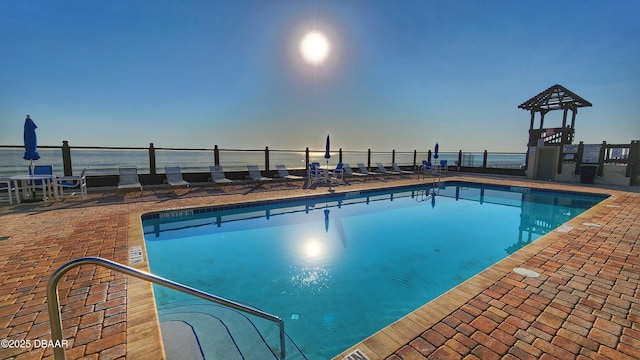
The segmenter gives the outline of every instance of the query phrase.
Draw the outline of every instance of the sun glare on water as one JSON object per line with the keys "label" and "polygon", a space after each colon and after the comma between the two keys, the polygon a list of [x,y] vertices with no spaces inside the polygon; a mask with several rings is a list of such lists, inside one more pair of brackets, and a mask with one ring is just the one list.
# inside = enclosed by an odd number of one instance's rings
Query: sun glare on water
{"label": "sun glare on water", "polygon": [[328,39],[323,33],[316,31],[310,31],[302,39],[299,46],[300,52],[305,61],[313,65],[322,65],[326,60],[330,52],[330,44]]}

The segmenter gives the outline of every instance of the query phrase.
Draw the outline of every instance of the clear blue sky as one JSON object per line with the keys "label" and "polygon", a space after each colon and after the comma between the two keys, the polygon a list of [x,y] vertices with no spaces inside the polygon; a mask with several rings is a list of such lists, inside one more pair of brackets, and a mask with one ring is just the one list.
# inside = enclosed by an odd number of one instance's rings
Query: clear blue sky
{"label": "clear blue sky", "polygon": [[[640,137],[640,3],[636,1],[541,1],[537,0],[467,1],[257,0],[253,1],[155,0],[1,0],[0,7],[0,144],[21,144],[24,115],[30,113],[37,125],[40,145],[59,145],[66,139],[73,145],[123,146],[194,147],[251,148],[296,149],[322,149],[327,132],[332,135],[332,146],[356,150],[424,150],[439,142],[441,151],[525,151],[530,114],[516,106],[557,82],[593,103],[593,107],[578,110],[575,139],[587,143],[626,143]],[[302,35],[311,28],[326,33],[332,48],[326,63],[314,66],[304,62],[297,50]],[[550,114],[544,125],[561,126],[560,111]]]}

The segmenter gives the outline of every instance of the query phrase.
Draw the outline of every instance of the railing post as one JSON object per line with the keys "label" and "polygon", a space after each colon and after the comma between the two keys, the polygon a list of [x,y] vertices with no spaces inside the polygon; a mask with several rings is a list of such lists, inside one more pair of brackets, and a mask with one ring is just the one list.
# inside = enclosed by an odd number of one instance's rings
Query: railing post
{"label": "railing post", "polygon": [[342,163],[343,161],[343,157],[342,148],[339,148],[339,163]]}
{"label": "railing post", "polygon": [[578,147],[575,160],[575,167],[574,174],[579,176],[580,172],[580,168],[582,164],[582,160],[584,148],[584,144],[581,140],[578,145]]}
{"label": "railing post", "polygon": [[605,153],[608,153],[606,141],[603,141],[600,149],[598,167],[597,174],[598,178],[603,176],[604,165],[605,161]]}
{"label": "railing post", "polygon": [[309,169],[310,159],[310,154],[309,147],[306,147],[305,154],[305,171]]}
{"label": "railing post", "polygon": [[395,163],[395,149],[393,149],[392,152],[392,163]]}
{"label": "railing post", "polygon": [[458,159],[458,171],[460,171],[462,166],[462,150],[459,150]]}
{"label": "railing post", "polygon": [[629,147],[629,152],[627,162],[627,174],[630,178],[629,185],[631,186],[636,185],[637,181],[637,177],[639,172],[640,162],[640,140],[632,140]]}
{"label": "railing post", "polygon": [[265,148],[265,171],[269,171],[269,149],[267,145]]}
{"label": "railing post", "polygon": [[414,150],[413,161],[413,169],[415,169],[417,164],[417,150]]}
{"label": "railing post", "polygon": [[220,165],[219,150],[218,145],[214,145],[214,165],[218,166]]}
{"label": "railing post", "polygon": [[368,153],[367,168],[368,170],[371,166],[371,149],[368,149]]}
{"label": "railing post", "polygon": [[151,175],[156,175],[156,164],[155,151],[154,144],[150,142],[149,151],[149,170]]}
{"label": "railing post", "polygon": [[64,140],[66,141],[63,141],[62,150],[63,168],[64,176],[72,176],[72,164],[70,147],[69,146],[68,141]]}
{"label": "railing post", "polygon": [[[568,144],[565,138],[566,128],[563,127],[562,139],[559,145],[558,158],[557,170],[557,174],[561,174],[562,173],[562,169],[564,156],[564,144]],[[565,109],[565,113],[566,115],[566,111]]]}
{"label": "railing post", "polygon": [[428,150],[427,158],[427,162],[429,162],[430,164],[432,157],[432,155],[431,150]]}
{"label": "railing post", "polygon": [[487,162],[488,154],[487,150],[484,150],[483,159],[483,166],[482,164],[483,169],[486,169],[487,167]]}

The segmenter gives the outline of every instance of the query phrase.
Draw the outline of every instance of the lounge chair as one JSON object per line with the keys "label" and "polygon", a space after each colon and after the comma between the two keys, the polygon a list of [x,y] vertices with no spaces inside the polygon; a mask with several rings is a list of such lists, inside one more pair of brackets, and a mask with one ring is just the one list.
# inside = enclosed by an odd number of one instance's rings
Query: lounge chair
{"label": "lounge chair", "polygon": [[379,175],[379,173],[369,171],[364,165],[363,163],[357,163],[358,166],[361,173],[367,175]]}
{"label": "lounge chair", "polygon": [[400,174],[399,172],[387,170],[383,165],[382,163],[378,162],[376,164],[381,174],[388,175],[396,175]]}
{"label": "lounge chair", "polygon": [[166,183],[173,187],[179,186],[183,186],[190,187],[190,183],[184,180],[179,166],[165,166]]}
{"label": "lounge chair", "polygon": [[[63,176],[57,178],[57,184],[59,191],[60,196],[64,197],[65,194],[64,189],[78,189],[83,199],[87,196],[87,190],[86,177],[85,173],[87,168],[84,168],[79,176]],[[72,192],[69,196],[74,196],[76,192]]]}
{"label": "lounge chair", "polygon": [[211,180],[217,184],[232,184],[233,180],[226,178],[225,174],[224,173],[223,167],[218,165],[210,165],[211,179]]}
{"label": "lounge chair", "polygon": [[398,165],[397,163],[392,163],[392,167],[394,171],[400,174],[413,174],[413,172],[411,171],[402,170]]}
{"label": "lounge chair", "polygon": [[119,167],[119,181],[118,185],[117,190],[140,189],[141,194],[143,193],[143,189],[139,181],[138,175],[136,167]]}
{"label": "lounge chair", "polygon": [[309,166],[308,172],[309,184],[310,185],[314,183],[321,183],[325,181],[325,175],[318,162],[312,162]]}
{"label": "lounge chair", "polygon": [[358,173],[353,171],[348,163],[344,163],[343,166],[343,171],[344,175],[349,176],[354,176],[363,178],[367,177],[367,175],[362,173]]}
{"label": "lounge chair", "polygon": [[14,189],[12,184],[12,180],[8,179],[0,179],[0,191],[7,191],[9,204],[13,204],[13,196],[12,192]]}
{"label": "lounge chair", "polygon": [[284,164],[277,164],[276,167],[279,177],[283,179],[290,180],[302,180],[303,178],[302,176],[290,175]]}
{"label": "lounge chair", "polygon": [[248,170],[250,178],[261,183],[273,181],[273,178],[266,177],[262,176],[258,166],[256,165],[247,165]]}

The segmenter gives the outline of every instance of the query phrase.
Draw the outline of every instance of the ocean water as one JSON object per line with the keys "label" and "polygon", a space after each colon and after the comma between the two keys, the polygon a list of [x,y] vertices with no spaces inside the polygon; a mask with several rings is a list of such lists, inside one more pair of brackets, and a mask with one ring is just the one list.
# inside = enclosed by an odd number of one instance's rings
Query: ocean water
{"label": "ocean water", "polygon": [[[149,151],[145,150],[72,149],[71,154],[73,172],[76,176],[87,166],[87,176],[116,175],[120,166],[136,166],[141,174],[149,173]],[[212,150],[155,150],[157,173],[164,173],[164,165],[179,165],[183,172],[209,172],[209,166],[214,164],[214,154]],[[258,165],[261,169],[265,168],[265,150],[220,150],[220,163],[226,171],[246,171],[246,165]],[[22,159],[25,150],[19,148],[11,149],[2,148],[0,152],[0,178],[28,173],[29,161]],[[275,169],[275,164],[283,164],[289,169],[303,169],[305,165],[305,151],[294,151],[270,150],[269,155],[270,168]],[[525,154],[489,153],[487,167],[519,168],[525,161]],[[38,149],[42,158],[35,162],[40,165],[53,165],[54,174],[63,174],[62,153],[60,149]],[[355,167],[357,163],[367,163],[368,156],[366,151],[343,151],[343,161]],[[319,162],[324,166],[335,167],[339,160],[338,152],[332,152],[329,160],[324,159],[324,152],[311,151],[309,160]],[[464,153],[463,166],[482,167],[483,153]],[[371,152],[372,168],[378,161],[389,167],[392,161],[392,152]],[[395,162],[402,166],[413,165],[414,152],[395,152]],[[441,153],[438,159],[433,161],[447,160],[448,165],[454,165],[458,158],[458,153]],[[418,152],[416,162],[421,163],[422,159],[427,159],[427,152]]]}

